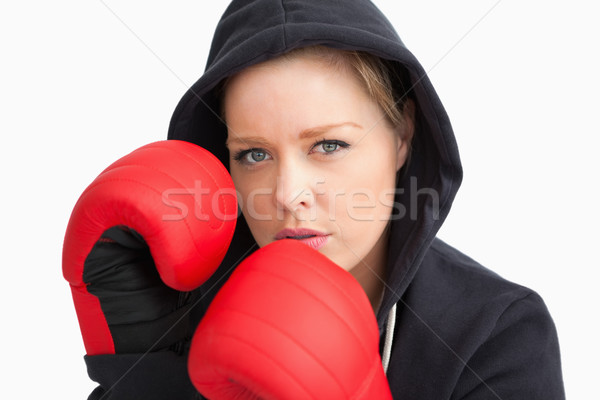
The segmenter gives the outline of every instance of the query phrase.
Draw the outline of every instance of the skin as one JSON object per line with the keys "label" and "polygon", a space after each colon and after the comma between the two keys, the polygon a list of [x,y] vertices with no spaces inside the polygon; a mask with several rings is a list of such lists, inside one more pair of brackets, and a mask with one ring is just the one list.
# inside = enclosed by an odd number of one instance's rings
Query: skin
{"label": "skin", "polygon": [[392,127],[377,104],[370,98],[362,83],[345,66],[335,66],[314,56],[302,55],[287,59],[277,59],[253,66],[236,75],[228,84],[224,100],[224,113],[228,129],[228,146],[230,153],[230,171],[235,185],[241,196],[242,211],[257,243],[261,247],[276,240],[276,235],[284,228],[308,228],[327,234],[327,243],[318,250],[354,276],[362,286],[376,310],[380,300],[387,255],[387,240],[390,215],[392,211],[396,173],[406,161],[409,141],[414,129],[409,105],[403,126]]}

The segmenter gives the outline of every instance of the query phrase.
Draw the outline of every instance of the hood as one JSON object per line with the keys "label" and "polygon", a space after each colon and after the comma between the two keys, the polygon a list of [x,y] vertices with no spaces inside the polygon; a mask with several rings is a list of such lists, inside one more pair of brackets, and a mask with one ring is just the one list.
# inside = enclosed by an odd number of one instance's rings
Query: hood
{"label": "hood", "polygon": [[[377,316],[381,327],[390,308],[400,299],[416,272],[426,252],[447,215],[462,178],[462,171],[455,138],[447,115],[422,66],[404,45],[388,20],[369,0],[234,0],[226,10],[216,29],[204,74],[187,91],[177,106],[170,124],[168,138],[193,142],[211,151],[227,166],[229,157],[225,144],[226,128],[218,114],[219,104],[213,89],[220,81],[251,65],[270,59],[295,48],[319,44],[340,49],[365,51],[403,66],[408,73],[412,88],[412,97],[416,104],[416,129],[413,140],[410,162],[399,179],[394,218],[391,224],[390,249],[384,298]],[[240,217],[232,245],[222,267],[230,269],[233,264],[239,262],[255,243],[242,217]]]}

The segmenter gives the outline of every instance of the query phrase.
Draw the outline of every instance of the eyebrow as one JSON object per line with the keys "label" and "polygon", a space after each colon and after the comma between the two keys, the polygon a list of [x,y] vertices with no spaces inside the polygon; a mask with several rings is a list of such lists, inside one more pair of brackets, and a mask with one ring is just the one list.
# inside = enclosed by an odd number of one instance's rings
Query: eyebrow
{"label": "eyebrow", "polygon": [[[321,135],[326,132],[341,127],[348,126],[362,129],[362,126],[353,122],[343,122],[341,123],[337,123],[308,128],[300,132],[299,137],[301,139],[306,139]],[[261,146],[267,146],[271,143],[262,137],[258,136],[239,137],[229,137],[226,142],[226,146],[236,143],[249,144]]]}
{"label": "eyebrow", "polygon": [[301,139],[311,138],[322,134],[333,129],[342,127],[349,126],[362,129],[362,126],[356,123],[352,122],[343,122],[341,123],[329,124],[321,126],[308,128],[300,132],[299,137]]}

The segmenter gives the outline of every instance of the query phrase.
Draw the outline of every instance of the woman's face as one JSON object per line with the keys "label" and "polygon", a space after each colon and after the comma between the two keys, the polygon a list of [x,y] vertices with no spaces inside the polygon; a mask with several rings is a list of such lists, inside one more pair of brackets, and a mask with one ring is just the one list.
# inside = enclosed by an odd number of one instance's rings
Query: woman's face
{"label": "woman's face", "polygon": [[386,229],[393,206],[396,173],[406,160],[408,147],[399,129],[410,129],[410,123],[404,128],[392,128],[378,105],[372,101],[359,80],[346,68],[334,67],[314,57],[301,56],[286,60],[270,61],[245,70],[232,79],[227,87],[224,103],[228,135],[227,145],[230,153],[230,172],[239,194],[243,214],[256,241],[261,247],[276,240],[289,237],[297,239],[317,249],[349,272],[360,262],[364,263],[386,251]]}

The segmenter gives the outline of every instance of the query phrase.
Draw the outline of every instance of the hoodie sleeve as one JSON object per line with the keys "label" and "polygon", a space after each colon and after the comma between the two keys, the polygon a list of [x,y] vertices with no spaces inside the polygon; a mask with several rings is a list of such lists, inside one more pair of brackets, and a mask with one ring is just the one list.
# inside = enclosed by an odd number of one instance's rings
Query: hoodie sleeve
{"label": "hoodie sleeve", "polygon": [[531,400],[557,400],[565,398],[562,377],[559,348],[557,334],[553,321],[542,299],[535,292],[512,303],[498,319],[496,325],[488,338],[478,349],[467,363],[460,377],[452,399],[471,400],[491,399],[514,400],[525,398]]}
{"label": "hoodie sleeve", "polygon": [[204,399],[194,388],[188,376],[187,369],[187,357],[178,355],[173,352],[166,351],[154,353],[84,356],[90,378],[100,384],[89,396],[87,400],[130,400],[135,399],[154,400],[174,398],[185,400],[199,400]]}

